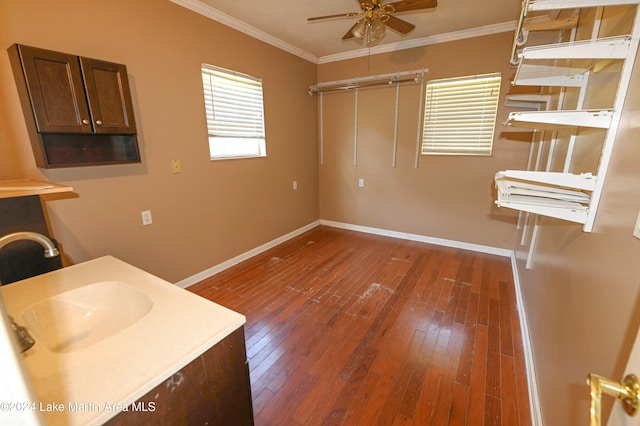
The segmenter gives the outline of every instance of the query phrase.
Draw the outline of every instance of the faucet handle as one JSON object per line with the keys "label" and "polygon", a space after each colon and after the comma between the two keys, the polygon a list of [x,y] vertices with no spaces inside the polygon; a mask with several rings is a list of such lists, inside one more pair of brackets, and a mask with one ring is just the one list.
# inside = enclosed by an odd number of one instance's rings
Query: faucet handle
{"label": "faucet handle", "polygon": [[35,340],[31,337],[26,328],[17,324],[11,315],[8,316],[11,322],[11,327],[15,334],[17,338],[20,347],[22,353],[29,349],[35,344]]}

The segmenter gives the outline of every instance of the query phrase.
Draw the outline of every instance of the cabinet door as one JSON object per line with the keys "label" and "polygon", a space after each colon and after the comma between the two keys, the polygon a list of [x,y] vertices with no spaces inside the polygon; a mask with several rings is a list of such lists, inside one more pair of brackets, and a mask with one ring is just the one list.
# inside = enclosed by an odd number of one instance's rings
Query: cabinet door
{"label": "cabinet door", "polygon": [[126,68],[124,65],[88,58],[80,57],[81,69],[84,81],[92,119],[93,128],[95,133],[112,134],[136,134],[136,129]]}
{"label": "cabinet door", "polygon": [[84,91],[78,57],[73,55],[25,46],[18,46],[20,57],[38,133],[91,133],[92,131],[87,103]]}

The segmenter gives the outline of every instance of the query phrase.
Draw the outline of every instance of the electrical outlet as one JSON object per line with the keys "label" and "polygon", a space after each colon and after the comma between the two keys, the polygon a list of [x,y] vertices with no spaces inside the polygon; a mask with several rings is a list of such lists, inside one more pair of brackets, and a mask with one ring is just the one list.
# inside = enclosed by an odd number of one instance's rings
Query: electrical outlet
{"label": "electrical outlet", "polygon": [[297,180],[293,180],[292,186],[293,190],[297,190],[298,188],[298,184]]}
{"label": "electrical outlet", "polygon": [[358,181],[358,185],[361,189],[362,188],[365,186],[364,179],[360,178]]}
{"label": "electrical outlet", "polygon": [[147,210],[141,212],[142,222],[143,225],[148,225],[152,224],[152,218],[151,211]]}
{"label": "electrical outlet", "polygon": [[180,174],[182,173],[181,164],[181,160],[171,160],[171,165],[172,173],[175,174]]}

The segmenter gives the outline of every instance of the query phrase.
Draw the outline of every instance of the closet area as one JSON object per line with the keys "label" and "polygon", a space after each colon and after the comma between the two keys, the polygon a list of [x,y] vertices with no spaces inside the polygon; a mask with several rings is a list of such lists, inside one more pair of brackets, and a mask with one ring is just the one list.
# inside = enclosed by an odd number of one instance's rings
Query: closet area
{"label": "closet area", "polygon": [[522,231],[522,245],[530,240],[530,257],[534,247],[541,215],[579,224],[585,233],[593,230],[610,159],[615,145],[618,126],[638,48],[640,29],[637,20],[639,0],[525,0],[514,38],[511,62],[517,68],[513,82],[513,93],[507,96],[507,106],[517,110],[510,113],[506,124],[516,130],[532,131],[532,141],[527,170],[502,170],[495,175],[497,206],[520,210],[519,225]]}

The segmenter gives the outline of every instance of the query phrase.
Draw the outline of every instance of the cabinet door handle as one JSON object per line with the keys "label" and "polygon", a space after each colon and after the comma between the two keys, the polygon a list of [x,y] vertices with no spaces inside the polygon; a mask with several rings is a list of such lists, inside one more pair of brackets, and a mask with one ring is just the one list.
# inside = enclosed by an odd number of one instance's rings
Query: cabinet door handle
{"label": "cabinet door handle", "polygon": [[637,412],[640,404],[640,383],[634,374],[628,374],[621,383],[592,373],[588,375],[587,383],[590,387],[591,400],[590,413],[590,426],[600,426],[601,422],[601,398],[603,393],[615,397],[620,400],[626,413],[630,416],[634,416]]}
{"label": "cabinet door handle", "polygon": [[102,120],[96,120],[96,124],[98,125],[102,125],[103,124]]}
{"label": "cabinet door handle", "polygon": [[87,119],[82,119],[82,124],[89,124],[89,120]]}

